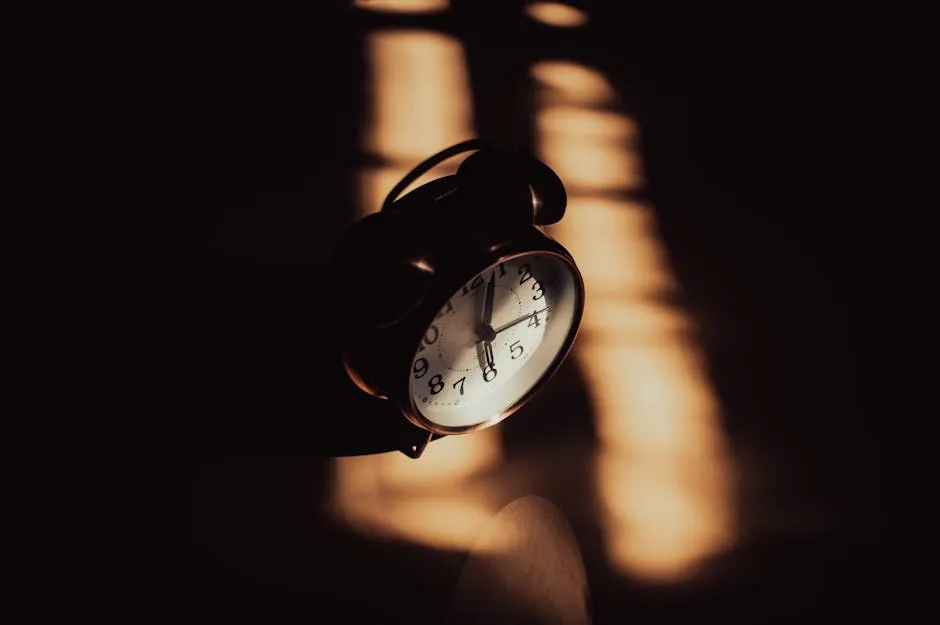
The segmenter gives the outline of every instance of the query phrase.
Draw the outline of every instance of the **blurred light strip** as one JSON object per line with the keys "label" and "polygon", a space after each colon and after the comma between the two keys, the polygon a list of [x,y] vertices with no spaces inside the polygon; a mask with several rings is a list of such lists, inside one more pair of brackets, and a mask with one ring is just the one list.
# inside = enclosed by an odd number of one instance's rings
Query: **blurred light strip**
{"label": "blurred light strip", "polygon": [[[501,499],[493,495],[493,482],[483,479],[503,460],[500,443],[495,430],[484,430],[468,436],[453,436],[434,441],[416,461],[399,452],[335,459],[330,510],[337,521],[356,531],[388,539],[398,539],[446,549],[469,549],[484,526],[498,510]],[[367,39],[369,70],[371,76],[363,156],[380,164],[360,172],[360,217],[378,210],[391,188],[415,165],[442,149],[473,136],[471,101],[466,63],[461,45],[452,36],[420,30],[402,31],[371,32]],[[446,163],[422,176],[415,184],[452,172],[455,165]]]}
{"label": "blurred light strip", "polygon": [[359,9],[381,13],[398,13],[415,14],[440,12],[448,9],[450,4],[449,0],[354,0],[353,5]]}
{"label": "blurred light strip", "polygon": [[597,475],[608,556],[615,570],[650,582],[676,581],[691,576],[700,560],[730,545],[733,538],[732,496],[725,443],[719,428],[719,409],[700,351],[691,339],[694,324],[683,312],[666,303],[678,287],[656,234],[654,215],[650,208],[624,198],[643,185],[641,166],[635,146],[637,129],[633,121],[615,110],[614,92],[604,76],[586,66],[565,61],[543,61],[531,68],[537,91],[536,123],[540,157],[553,167],[569,189],[569,207],[565,219],[548,231],[570,249],[583,271],[588,295],[582,333],[573,353],[584,373],[596,412],[595,418],[600,444]]}
{"label": "blurred light strip", "polygon": [[380,538],[405,540],[439,548],[458,550],[468,550],[478,538],[480,532],[499,508],[497,498],[493,496],[491,482],[484,479],[492,468],[502,462],[499,439],[493,430],[483,430],[472,435],[447,437],[433,442],[417,461],[397,452],[365,456],[339,458],[333,461],[332,512],[336,520],[357,531]]}
{"label": "blurred light strip", "polygon": [[[445,147],[473,137],[474,133],[469,83],[463,48],[459,41],[446,34],[421,30],[389,30],[370,33],[366,40],[369,80],[363,150],[379,163],[361,173],[361,209],[363,215],[378,209],[390,189],[414,166]],[[444,163],[415,182],[409,189],[454,170],[454,163]]]}
{"label": "blurred light strip", "polygon": [[589,21],[587,13],[571,5],[560,2],[532,2],[525,6],[525,13],[533,20],[549,26],[560,28],[575,28],[583,26]]}

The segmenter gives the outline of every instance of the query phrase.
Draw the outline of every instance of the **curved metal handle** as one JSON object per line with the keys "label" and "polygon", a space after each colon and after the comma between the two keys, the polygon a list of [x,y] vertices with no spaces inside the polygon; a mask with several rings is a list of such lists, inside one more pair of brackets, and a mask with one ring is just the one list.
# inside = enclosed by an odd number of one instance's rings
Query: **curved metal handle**
{"label": "curved metal handle", "polygon": [[385,198],[381,210],[387,210],[398,198],[405,189],[422,175],[440,163],[461,153],[490,147],[489,143],[479,138],[475,138],[455,144],[429,157],[415,167],[396,184]]}
{"label": "curved metal handle", "polygon": [[555,223],[561,220],[566,210],[567,198],[565,187],[558,175],[547,165],[535,157],[520,151],[502,149],[483,139],[475,138],[455,144],[433,155],[415,167],[396,184],[384,200],[381,211],[389,210],[405,189],[422,175],[445,160],[464,152],[478,151],[463,162],[457,172],[458,187],[462,181],[465,185],[475,185],[487,177],[500,180],[528,184],[533,196],[531,210],[526,216],[527,220],[536,225],[545,225]]}

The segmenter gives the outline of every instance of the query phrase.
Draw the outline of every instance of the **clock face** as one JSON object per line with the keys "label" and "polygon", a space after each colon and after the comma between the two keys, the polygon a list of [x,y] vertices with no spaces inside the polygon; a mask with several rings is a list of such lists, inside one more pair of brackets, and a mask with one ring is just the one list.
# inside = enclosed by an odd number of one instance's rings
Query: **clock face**
{"label": "clock face", "polygon": [[413,409],[424,427],[442,433],[457,433],[497,422],[519,406],[538,384],[555,370],[569,349],[579,324],[583,297],[583,286],[577,270],[563,257],[553,253],[533,252],[508,258],[485,269],[462,286],[442,307],[425,333],[412,360],[410,376],[410,392]]}

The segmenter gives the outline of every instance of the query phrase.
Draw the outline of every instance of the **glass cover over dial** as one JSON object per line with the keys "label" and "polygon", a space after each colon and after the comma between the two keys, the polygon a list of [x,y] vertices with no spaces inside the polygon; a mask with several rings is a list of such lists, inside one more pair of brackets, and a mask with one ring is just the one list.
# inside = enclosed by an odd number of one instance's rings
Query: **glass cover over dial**
{"label": "glass cover over dial", "polygon": [[532,393],[539,383],[555,370],[568,350],[576,332],[582,303],[581,278],[568,259],[552,252],[531,252],[503,260],[485,269],[463,285],[442,307],[425,333],[412,360],[409,389],[413,411],[423,427],[445,434],[473,429],[500,420]]}

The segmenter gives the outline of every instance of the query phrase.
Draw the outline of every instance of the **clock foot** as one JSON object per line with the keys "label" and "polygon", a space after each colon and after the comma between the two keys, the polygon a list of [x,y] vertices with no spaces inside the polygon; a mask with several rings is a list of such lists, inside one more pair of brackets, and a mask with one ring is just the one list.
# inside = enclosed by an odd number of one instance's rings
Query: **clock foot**
{"label": "clock foot", "polygon": [[420,458],[429,443],[433,440],[435,435],[431,432],[427,432],[425,437],[421,441],[416,444],[410,444],[400,450],[403,453],[413,459],[417,459]]}

